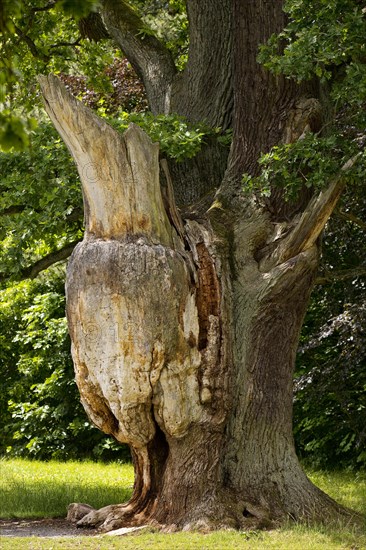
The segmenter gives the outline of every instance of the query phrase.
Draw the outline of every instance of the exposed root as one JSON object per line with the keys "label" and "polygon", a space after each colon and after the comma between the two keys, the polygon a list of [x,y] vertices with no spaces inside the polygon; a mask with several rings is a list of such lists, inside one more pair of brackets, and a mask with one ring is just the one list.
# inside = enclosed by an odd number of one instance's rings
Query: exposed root
{"label": "exposed root", "polygon": [[77,521],[76,526],[82,528],[93,528],[97,527],[101,531],[105,532],[120,528],[121,527],[140,525],[135,514],[135,508],[129,504],[122,504],[120,505],[110,505],[97,510],[92,510]]}
{"label": "exposed root", "polygon": [[[323,523],[332,524],[355,525],[362,521],[361,516],[340,506],[318,489],[314,495],[314,500],[312,504],[302,507],[302,512],[293,515],[278,506],[276,511],[270,509],[270,505],[255,503],[234,498],[223,492],[220,496],[191,507],[174,517],[169,509],[156,507],[156,500],[143,499],[143,503],[137,499],[124,504],[106,506],[98,510],[90,509],[85,505],[74,504],[70,506],[72,513],[68,518],[81,528],[95,528],[104,533],[124,528],[145,527],[168,533],[179,531],[192,531],[207,533],[218,530],[239,530],[252,531],[273,529],[289,522],[300,522],[309,525]],[[83,518],[79,516],[84,512]]]}

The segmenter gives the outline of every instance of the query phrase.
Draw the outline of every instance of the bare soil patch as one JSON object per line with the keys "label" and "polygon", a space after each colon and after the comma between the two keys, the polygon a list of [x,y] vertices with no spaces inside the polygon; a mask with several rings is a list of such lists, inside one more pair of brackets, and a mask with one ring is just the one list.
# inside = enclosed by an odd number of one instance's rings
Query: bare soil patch
{"label": "bare soil patch", "polygon": [[70,522],[62,518],[49,518],[45,519],[18,519],[0,520],[0,537],[30,537],[34,536],[39,537],[64,537],[87,536],[91,536],[99,534],[96,529],[80,529]]}

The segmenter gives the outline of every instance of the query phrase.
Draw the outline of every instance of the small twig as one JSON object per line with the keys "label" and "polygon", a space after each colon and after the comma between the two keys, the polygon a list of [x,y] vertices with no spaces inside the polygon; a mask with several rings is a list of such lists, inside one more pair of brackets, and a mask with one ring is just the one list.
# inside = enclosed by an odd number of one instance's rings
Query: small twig
{"label": "small twig", "polygon": [[366,223],[355,215],[349,212],[345,212],[339,209],[335,210],[335,215],[342,219],[346,221],[349,221],[357,225],[362,229],[366,229]]}
{"label": "small twig", "polygon": [[41,12],[48,11],[53,8],[56,4],[56,0],[51,0],[46,6],[42,7],[37,7],[31,8],[31,11],[35,13],[37,12]]}
{"label": "small twig", "polygon": [[60,42],[49,46],[50,50],[51,48],[66,47],[72,47],[77,46],[81,43],[82,39],[82,38],[80,35],[77,40],[73,42]]}
{"label": "small twig", "polygon": [[50,62],[50,57],[46,55],[39,51],[36,45],[32,39],[22,31],[23,30],[16,26],[14,27],[19,37],[28,45],[29,49],[34,57],[40,59],[46,63]]}
{"label": "small twig", "polygon": [[327,272],[320,276],[315,279],[315,284],[320,285],[325,284],[329,284],[336,281],[340,281],[348,279],[366,275],[366,266],[360,266],[356,268],[332,272]]}
{"label": "small twig", "polygon": [[[34,264],[22,269],[15,277],[16,280],[34,279],[39,273],[47,269],[56,263],[66,260],[70,256],[73,251],[75,247],[80,241],[80,239],[66,245],[62,249],[52,252],[34,263]],[[0,282],[6,281],[8,279],[12,276],[0,272]]]}

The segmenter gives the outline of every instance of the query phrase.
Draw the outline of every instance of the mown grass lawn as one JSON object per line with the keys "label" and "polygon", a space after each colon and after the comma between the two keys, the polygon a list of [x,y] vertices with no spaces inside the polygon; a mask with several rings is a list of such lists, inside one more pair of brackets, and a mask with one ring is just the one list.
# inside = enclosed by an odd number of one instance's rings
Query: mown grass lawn
{"label": "mown grass lawn", "polygon": [[0,518],[29,518],[52,517],[65,517],[67,506],[72,502],[85,502],[96,508],[115,503],[120,503],[128,500],[132,492],[133,480],[133,468],[131,464],[123,464],[113,463],[108,465],[91,462],[59,462],[55,461],[45,462],[18,459],[14,460],[0,460]]}
{"label": "mown grass lawn", "polygon": [[[74,462],[61,463],[57,462],[42,462],[19,460],[2,460],[0,464],[0,518],[23,517],[50,517],[65,516],[67,505],[71,502],[86,502],[95,507],[125,501],[131,493],[133,481],[133,470],[130,464],[114,464],[104,465],[96,463]],[[60,549],[105,550],[114,549],[137,550],[141,549],[166,550],[230,550],[243,549],[260,550],[264,549],[315,550],[341,549],[348,550],[366,550],[366,530],[349,526],[317,527],[308,527],[297,525],[290,525],[281,529],[264,532],[245,533],[222,531],[206,535],[195,533],[162,534],[149,532],[126,537],[112,537],[108,536],[61,538],[42,538],[0,537],[0,550],[55,550]],[[340,502],[366,515],[366,475],[342,472],[336,473],[315,472],[307,472],[314,482]]]}

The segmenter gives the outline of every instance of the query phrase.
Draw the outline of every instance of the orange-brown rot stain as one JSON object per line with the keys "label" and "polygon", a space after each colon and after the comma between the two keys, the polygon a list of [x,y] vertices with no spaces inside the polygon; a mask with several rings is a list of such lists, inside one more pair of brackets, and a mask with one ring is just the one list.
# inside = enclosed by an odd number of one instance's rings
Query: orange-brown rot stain
{"label": "orange-brown rot stain", "polygon": [[146,233],[150,231],[151,229],[151,222],[150,217],[142,214],[138,216],[136,221],[136,225],[139,231]]}
{"label": "orange-brown rot stain", "polygon": [[120,340],[120,346],[123,357],[131,356],[135,355],[134,354],[133,340],[131,338],[127,337],[122,340]]}
{"label": "orange-brown rot stain", "polygon": [[184,324],[184,319],[185,305],[185,301],[182,299],[181,299],[178,304],[177,314],[178,316],[178,321],[179,325],[183,330]]}
{"label": "orange-brown rot stain", "polygon": [[130,217],[126,217],[120,216],[111,220],[107,220],[107,224],[104,225],[100,220],[95,219],[95,216],[93,216],[90,221],[88,225],[88,230],[91,234],[106,240],[113,240],[118,237],[122,236],[128,233],[133,233],[133,225]]}
{"label": "orange-brown rot stain", "polygon": [[198,279],[197,301],[196,302],[198,311],[199,325],[199,333],[198,350],[206,349],[208,341],[209,321],[210,315],[219,316],[220,304],[220,293],[219,282],[215,271],[215,267],[213,262],[206,247],[203,243],[199,243],[196,248],[199,260]]}
{"label": "orange-brown rot stain", "polygon": [[108,220],[107,224],[103,225],[102,221],[92,218],[89,223],[89,232],[105,239],[112,239],[128,234],[134,234],[138,233],[147,234],[151,233],[151,218],[143,213],[139,215],[126,216],[120,215]]}

